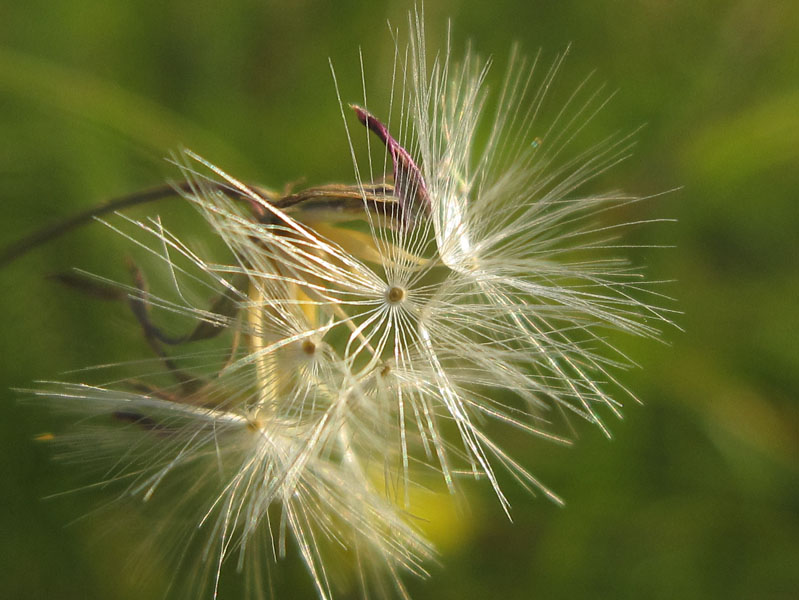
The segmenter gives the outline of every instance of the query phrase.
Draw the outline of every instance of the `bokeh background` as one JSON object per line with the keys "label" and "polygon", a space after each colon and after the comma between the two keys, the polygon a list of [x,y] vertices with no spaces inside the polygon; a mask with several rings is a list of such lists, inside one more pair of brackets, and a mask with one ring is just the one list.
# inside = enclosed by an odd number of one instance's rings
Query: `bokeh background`
{"label": "bokeh background", "polygon": [[[665,343],[618,340],[642,365],[623,376],[644,403],[629,405],[610,442],[586,424],[576,423],[581,438],[572,449],[509,436],[504,443],[567,501],[564,509],[508,485],[515,523],[508,524],[486,486],[470,488],[471,504],[459,519],[432,502],[430,534],[443,554],[429,581],[408,581],[414,598],[799,598],[799,23],[799,3],[761,0],[594,2],[446,2],[426,3],[428,37],[441,40],[451,17],[456,55],[469,38],[482,54],[495,56],[498,76],[513,41],[549,60],[573,43],[559,86],[570,90],[590,72],[619,92],[592,126],[599,135],[643,127],[634,156],[599,183],[644,195],[679,189],[633,208],[633,218],[675,217],[678,222],[634,230],[633,243],[675,248],[634,251],[652,279],[675,280],[662,290],[678,299],[677,327],[664,332]],[[384,21],[404,24],[409,3],[383,2],[141,0],[136,2],[30,0],[0,3],[0,234],[1,245],[92,204],[178,176],[163,157],[187,145],[244,180],[276,186],[303,178],[309,184],[352,178],[327,58],[333,59],[346,101],[360,99],[359,47],[363,48],[367,85],[377,90],[387,81],[394,49]],[[123,308],[85,299],[46,280],[46,274],[76,266],[113,276],[121,272],[121,241],[95,225],[41,248],[0,271],[0,430],[0,599],[119,600],[157,597],[170,573],[156,568],[144,579],[127,566],[131,532],[110,525],[129,516],[107,511],[96,517],[82,494],[45,498],[75,486],[73,469],[52,462],[48,446],[32,439],[52,426],[53,417],[40,408],[18,403],[15,389],[89,365],[133,358],[146,352]],[[313,598],[313,592],[297,560],[286,560],[275,571],[275,590],[280,598]],[[184,226],[189,235],[197,224],[188,215]]]}

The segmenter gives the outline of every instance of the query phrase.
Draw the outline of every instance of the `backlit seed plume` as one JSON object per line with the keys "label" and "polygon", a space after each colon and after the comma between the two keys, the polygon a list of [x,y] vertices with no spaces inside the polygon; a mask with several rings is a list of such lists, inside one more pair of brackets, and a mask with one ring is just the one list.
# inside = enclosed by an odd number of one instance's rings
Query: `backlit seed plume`
{"label": "backlit seed plume", "polygon": [[[581,132],[608,99],[584,82],[554,114],[547,113],[547,92],[559,71],[563,57],[546,69],[513,53],[501,87],[492,97],[485,84],[490,64],[468,51],[457,63],[447,47],[431,60],[420,15],[411,15],[407,45],[397,44],[390,112],[383,123],[366,107],[353,106],[359,120],[387,147],[378,179],[393,178],[401,212],[397,228],[369,224],[386,287],[400,299],[371,320],[361,333],[388,341],[388,357],[403,387],[393,391],[401,436],[412,426],[422,441],[429,462],[431,453],[450,487],[464,460],[475,475],[486,475],[505,504],[493,470],[500,464],[522,481],[540,489],[541,485],[486,434],[485,420],[495,419],[538,435],[558,437],[551,424],[559,413],[578,415],[607,431],[605,414],[618,414],[622,402],[607,390],[624,391],[611,371],[630,362],[606,340],[612,329],[650,337],[658,334],[657,324],[668,323],[666,312],[640,299],[656,297],[636,270],[613,254],[619,233],[633,223],[602,224],[602,214],[639,200],[621,193],[594,194],[586,189],[591,181],[629,154],[630,137],[608,138],[580,148]],[[375,179],[375,160],[358,156],[351,141],[356,177]],[[461,437],[458,452],[440,435],[437,423],[443,420],[454,422]],[[403,445],[404,464],[410,450]]]}
{"label": "backlit seed plume", "polygon": [[[81,274],[58,276],[63,282],[102,297],[126,301],[156,357],[137,366],[142,370],[101,385],[52,383],[34,393],[82,418],[78,432],[56,436],[72,459],[103,468],[103,482],[124,485],[125,495],[165,506],[162,523],[152,532],[189,575],[172,590],[187,597],[216,597],[226,569],[246,571],[254,597],[264,594],[266,564],[293,552],[303,561],[321,599],[332,598],[338,587],[406,596],[402,574],[423,575],[435,552],[417,528],[411,491],[434,480],[455,495],[463,478],[487,479],[504,511],[511,510],[498,476],[503,469],[527,489],[560,500],[496,439],[503,426],[558,441],[567,441],[568,419],[577,415],[607,431],[606,417],[620,412],[624,390],[615,375],[631,361],[612,347],[614,332],[655,337],[668,312],[646,301],[658,297],[627,262],[616,257],[618,235],[631,223],[618,223],[612,210],[639,200],[620,193],[592,194],[589,183],[629,154],[630,137],[614,137],[583,145],[584,129],[608,99],[587,81],[553,111],[548,94],[564,57],[544,68],[513,53],[501,86],[491,95],[487,85],[489,65],[469,50],[461,57],[428,51],[421,14],[411,14],[406,43],[395,30],[394,80],[384,108],[369,105],[365,89],[359,104],[340,103],[355,170],[354,183],[325,185],[283,195],[245,184],[188,150],[175,160],[187,181],[176,190],[200,211],[228,250],[213,258],[172,234],[157,218],[139,221],[122,216],[107,223],[145,254],[169,283],[169,294],[150,292],[144,270],[130,261],[131,286]],[[349,579],[331,563],[354,565]],[[170,533],[188,520],[182,534]]]}

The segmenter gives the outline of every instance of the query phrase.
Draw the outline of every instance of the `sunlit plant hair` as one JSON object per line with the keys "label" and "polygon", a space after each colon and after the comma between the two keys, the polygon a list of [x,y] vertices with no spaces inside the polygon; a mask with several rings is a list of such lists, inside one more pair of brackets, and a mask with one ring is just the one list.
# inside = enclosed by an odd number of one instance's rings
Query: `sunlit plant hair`
{"label": "sunlit plant hair", "polygon": [[[609,331],[655,337],[668,312],[648,302],[656,296],[636,269],[616,257],[618,233],[633,223],[603,222],[603,214],[639,200],[631,195],[587,191],[590,182],[629,154],[630,136],[617,136],[581,146],[582,132],[608,99],[587,80],[555,111],[546,105],[564,56],[543,68],[513,52],[501,86],[493,96],[485,85],[490,65],[469,50],[457,60],[446,45],[438,54],[428,53],[422,15],[409,16],[407,41],[394,29],[395,61],[388,106],[372,107],[365,90],[357,105],[340,103],[355,172],[355,181],[280,194],[245,184],[188,150],[175,159],[187,181],[176,189],[201,212],[228,250],[226,258],[211,258],[169,232],[157,218],[141,221],[121,216],[107,223],[161,266],[172,286],[171,296],[149,292],[143,271],[131,262],[132,285],[121,285],[80,273],[61,276],[62,281],[101,296],[127,301],[156,357],[131,375],[106,384],[54,383],[40,386],[35,394],[82,418],[79,430],[54,437],[76,461],[101,465],[106,481],[124,485],[125,495],[165,505],[165,525],[152,529],[189,575],[173,589],[189,597],[215,597],[225,562],[245,572],[255,597],[264,594],[264,563],[295,550],[301,557],[321,598],[331,598],[338,583],[406,596],[402,574],[423,575],[435,551],[418,530],[410,491],[435,477],[454,495],[464,478],[487,479],[505,512],[511,510],[497,471],[506,469],[523,487],[561,501],[495,439],[496,424],[558,441],[568,441],[561,421],[577,415],[607,431],[606,415],[619,414],[625,390],[614,373],[631,362],[611,346]],[[349,583],[328,566],[339,553],[356,566]],[[196,324],[183,333],[165,319],[169,316]],[[216,296],[210,307],[195,299]]]}
{"label": "sunlit plant hair", "polygon": [[[404,381],[419,381],[395,396],[399,413],[415,417],[399,419],[400,430],[415,426],[430,460],[430,445],[435,449],[435,465],[452,489],[456,484],[451,457],[466,463],[474,476],[486,475],[506,510],[507,505],[493,470],[497,464],[509,469],[516,478],[555,497],[486,435],[485,420],[498,420],[536,435],[558,438],[553,422],[558,414],[580,416],[609,433],[603,412],[618,415],[623,401],[606,388],[629,395],[611,371],[631,364],[606,338],[613,329],[654,338],[669,313],[645,301],[659,296],[639,271],[617,255],[620,232],[639,223],[602,223],[601,214],[641,200],[620,192],[596,194],[586,185],[631,153],[631,135],[612,136],[580,147],[581,133],[610,98],[586,79],[552,115],[547,93],[559,72],[564,54],[544,68],[513,51],[500,91],[491,97],[485,83],[491,63],[469,51],[457,61],[449,52],[428,53],[422,18],[411,15],[408,43],[397,47],[390,109],[384,123],[365,107],[352,106],[359,118],[386,146],[382,164],[373,160],[371,151],[359,158],[353,143],[358,134],[348,130],[357,180],[393,179],[401,215],[398,227],[386,228],[370,222],[370,232],[381,258],[378,271],[388,289],[403,299],[389,306],[364,329],[389,341],[391,361]],[[455,423],[461,440],[457,450],[439,434],[429,415]]]}

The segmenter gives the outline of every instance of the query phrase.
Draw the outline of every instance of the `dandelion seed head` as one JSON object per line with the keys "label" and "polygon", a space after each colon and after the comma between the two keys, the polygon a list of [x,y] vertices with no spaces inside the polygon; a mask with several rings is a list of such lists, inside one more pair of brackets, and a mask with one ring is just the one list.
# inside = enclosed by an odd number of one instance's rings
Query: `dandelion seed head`
{"label": "dandelion seed head", "polygon": [[[586,80],[554,115],[546,116],[545,100],[564,60],[560,55],[549,69],[513,53],[497,95],[488,93],[489,63],[468,49],[458,61],[447,45],[439,54],[429,53],[421,14],[411,13],[406,42],[395,35],[395,76],[385,114],[364,102],[342,113],[352,154],[356,183],[321,186],[282,196],[249,186],[189,150],[174,159],[188,181],[181,191],[227,246],[227,256],[210,258],[169,232],[158,220],[108,223],[169,272],[178,300],[162,299],[139,283],[122,286],[156,356],[154,371],[97,384],[53,384],[33,392],[84,417],[84,432],[60,439],[76,460],[114,465],[103,474],[107,482],[123,481],[126,496],[173,499],[173,514],[191,505],[196,524],[184,537],[199,545],[199,583],[186,594],[210,588],[214,598],[225,563],[258,571],[265,544],[273,559],[285,557],[291,546],[307,568],[321,599],[334,596],[327,558],[333,548],[352,555],[362,584],[406,596],[402,573],[422,575],[435,552],[413,524],[410,491],[432,472],[455,495],[463,478],[487,479],[504,511],[510,508],[497,472],[505,470],[526,489],[560,500],[492,437],[492,422],[555,441],[566,441],[557,422],[574,415],[609,431],[604,421],[621,409],[615,372],[631,363],[606,337],[609,330],[656,338],[653,321],[668,324],[668,311],[648,303],[638,273],[613,257],[615,238],[626,225],[603,225],[597,215],[639,200],[619,193],[592,194],[587,185],[627,155],[631,139],[619,135],[580,147],[584,128],[608,99]],[[154,314],[189,317],[201,324],[186,336],[170,338],[157,327]],[[356,153],[352,137],[363,133],[383,150],[383,162]],[[212,350],[193,353],[184,347],[222,332],[224,341]],[[218,296],[210,308],[191,301],[190,287]],[[197,559],[180,551],[183,562]]]}

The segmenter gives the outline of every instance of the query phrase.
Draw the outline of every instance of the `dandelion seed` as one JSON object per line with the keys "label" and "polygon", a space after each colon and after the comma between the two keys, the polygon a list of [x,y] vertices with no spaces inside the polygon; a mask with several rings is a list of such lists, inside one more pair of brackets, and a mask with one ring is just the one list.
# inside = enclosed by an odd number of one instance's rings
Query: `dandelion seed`
{"label": "dandelion seed", "polygon": [[[357,184],[322,186],[283,196],[248,186],[188,150],[176,160],[188,182],[178,190],[200,210],[231,252],[227,260],[210,260],[170,233],[158,220],[107,223],[165,267],[178,297],[172,301],[149,292],[142,272],[133,265],[134,285],[123,286],[75,274],[60,281],[110,299],[127,299],[161,370],[103,385],[49,384],[33,393],[83,417],[84,433],[56,437],[78,461],[106,464],[105,481],[125,483],[126,493],[150,502],[162,497],[171,508],[167,516],[195,514],[190,532],[177,538],[175,555],[199,577],[182,591],[189,597],[216,596],[224,563],[231,562],[259,582],[265,544],[273,558],[285,556],[293,543],[322,599],[334,596],[328,557],[333,549],[353,555],[362,585],[406,596],[401,574],[423,575],[434,550],[413,525],[409,492],[426,472],[435,471],[453,494],[464,476],[488,479],[504,510],[510,510],[496,470],[505,469],[526,488],[560,500],[491,437],[489,421],[562,442],[552,414],[577,415],[607,430],[605,415],[617,414],[622,403],[606,390],[617,383],[612,371],[629,363],[604,337],[608,329],[656,337],[653,321],[668,323],[668,312],[638,299],[646,290],[637,272],[615,258],[601,258],[622,226],[598,225],[597,214],[638,200],[621,194],[592,195],[582,191],[586,184],[627,155],[630,138],[611,138],[577,150],[579,134],[605,101],[582,85],[550,121],[543,118],[546,93],[558,73],[562,57],[546,72],[513,54],[498,99],[490,100],[485,83],[490,64],[468,51],[457,65],[446,47],[430,64],[421,14],[411,14],[407,46],[397,36],[392,101],[384,120],[365,106],[351,106],[366,135],[375,135],[385,150],[382,173],[359,160],[347,125]],[[153,311],[199,321],[187,335],[168,335],[154,322]],[[210,308],[190,300],[190,287],[218,294]],[[222,337],[211,351],[171,350]]]}
{"label": "dandelion seed", "polygon": [[[448,486],[455,488],[455,459],[465,460],[469,471],[488,478],[506,507],[494,470],[500,464],[526,483],[550,493],[486,436],[482,423],[485,416],[546,437],[559,437],[545,427],[552,411],[577,414],[607,431],[601,409],[617,414],[621,402],[602,388],[616,381],[611,371],[627,361],[607,343],[603,331],[614,329],[655,337],[652,319],[668,324],[667,312],[637,299],[643,289],[639,274],[614,258],[586,260],[585,252],[602,253],[614,231],[592,222],[597,213],[638,200],[621,194],[585,195],[579,190],[629,153],[629,137],[604,139],[585,150],[571,151],[580,132],[605,102],[597,92],[579,88],[551,122],[543,121],[544,96],[557,74],[562,57],[539,78],[537,66],[513,55],[492,115],[487,115],[488,96],[484,83],[490,65],[469,52],[456,65],[447,47],[429,66],[422,17],[413,14],[407,47],[397,46],[395,71],[402,101],[394,106],[402,133],[398,138],[374,113],[354,106],[358,119],[385,144],[388,171],[380,177],[403,178],[401,202],[423,206],[429,216],[400,229],[371,228],[387,283],[414,300],[407,309],[384,311],[369,324],[369,333],[387,341],[395,369],[410,384],[392,392],[401,415],[414,414],[416,420],[398,422],[403,436],[413,424],[427,453],[431,445]],[[455,423],[461,438],[461,450],[454,453],[438,422],[442,414]],[[353,151],[356,176],[372,168],[363,169]],[[487,142],[477,143],[481,126],[488,132]]]}

